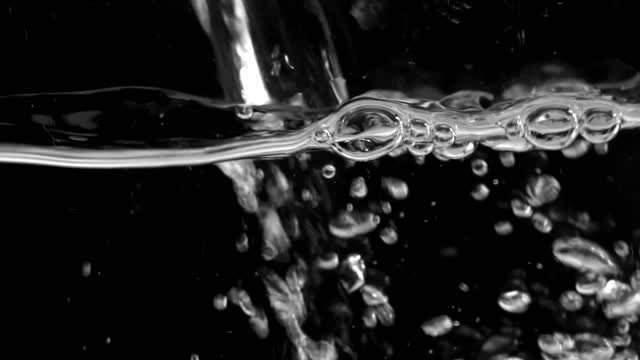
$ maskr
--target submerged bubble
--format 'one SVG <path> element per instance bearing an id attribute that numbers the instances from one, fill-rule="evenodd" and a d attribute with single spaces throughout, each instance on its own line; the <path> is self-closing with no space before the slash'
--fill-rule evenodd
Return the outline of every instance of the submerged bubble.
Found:
<path id="1" fill-rule="evenodd" d="M 561 152 L 566 158 L 571 159 L 576 159 L 581 157 L 587 153 L 590 147 L 590 143 L 584 140 L 577 139 L 569 146 L 561 150 Z"/>
<path id="2" fill-rule="evenodd" d="M 382 201 L 381 204 L 381 208 L 384 214 L 390 214 L 392 210 L 392 206 L 391 206 L 390 202 L 386 201 Z"/>
<path id="3" fill-rule="evenodd" d="M 377 317 L 380 324 L 386 327 L 393 325 L 395 321 L 395 311 L 390 304 L 386 302 L 374 307 L 375 312 Z"/>
<path id="4" fill-rule="evenodd" d="M 596 243 L 577 237 L 563 237 L 555 240 L 553 244 L 553 254 L 556 259 L 565 265 L 584 272 L 589 272 L 597 274 L 617 274 L 619 271 L 618 267 L 606 250 L 605 250 Z"/>
<path id="5" fill-rule="evenodd" d="M 501 308 L 506 311 L 512 313 L 524 313 L 528 308 L 531 302 L 531 298 L 529 294 L 523 291 L 515 290 L 511 290 L 503 293 L 499 296 L 498 303 Z"/>
<path id="6" fill-rule="evenodd" d="M 503 236 L 508 235 L 513 231 L 513 226 L 510 222 L 506 221 L 497 221 L 494 226 L 495 232 L 499 235 Z"/>
<path id="7" fill-rule="evenodd" d="M 332 235 L 341 238 L 350 238 L 368 233 L 374 230 L 380 222 L 379 216 L 369 212 L 347 211 L 342 211 L 338 216 L 329 222 L 329 230 Z"/>
<path id="8" fill-rule="evenodd" d="M 341 117 L 333 134 L 333 144 L 336 151 L 349 159 L 363 161 L 375 159 L 388 153 L 400 144 L 402 137 L 403 129 L 400 118 L 394 113 L 386 109 L 373 106 L 369 106 L 356 109 L 348 112 Z"/>
<path id="9" fill-rule="evenodd" d="M 374 328 L 377 324 L 378 321 L 377 316 L 375 310 L 371 307 L 366 307 L 363 313 L 363 323 L 365 327 L 370 328 Z"/>
<path id="10" fill-rule="evenodd" d="M 606 283 L 606 278 L 600 275 L 593 273 L 587 273 L 580 276 L 576 282 L 576 291 L 583 295 L 593 295 L 600 291 L 604 287 Z"/>
<path id="11" fill-rule="evenodd" d="M 574 335 L 574 347 L 579 359 L 592 360 L 606 360 L 610 359 L 614 352 L 614 349 L 610 342 L 598 335 L 590 333 L 582 333 Z"/>
<path id="12" fill-rule="evenodd" d="M 350 196 L 354 198 L 360 199 L 365 197 L 367 195 L 368 189 L 364 178 L 360 176 L 354 179 L 351 184 L 350 189 Z"/>
<path id="13" fill-rule="evenodd" d="M 478 184 L 472 189 L 471 194 L 472 198 L 478 201 L 480 201 L 484 200 L 488 197 L 490 192 L 489 188 L 485 185 L 481 183 L 482 184 Z"/>
<path id="14" fill-rule="evenodd" d="M 509 168 L 513 167 L 515 164 L 515 155 L 511 152 L 500 152 L 499 157 L 500 161 L 503 166 Z"/>
<path id="15" fill-rule="evenodd" d="M 527 200 L 531 206 L 537 207 L 551 202 L 557 199 L 561 190 L 560 184 L 553 176 L 547 175 L 537 175 L 529 179 L 526 189 Z"/>
<path id="16" fill-rule="evenodd" d="M 604 143 L 610 141 L 616 135 L 619 130 L 621 123 L 620 115 L 612 110 L 606 109 L 589 109 L 582 115 L 582 123 L 580 129 L 580 133 L 583 138 L 591 143 L 598 144 Z"/>
<path id="17" fill-rule="evenodd" d="M 540 232 L 543 233 L 549 233 L 552 229 L 552 222 L 544 215 L 540 213 L 534 213 L 531 219 L 534 228 Z"/>
<path id="18" fill-rule="evenodd" d="M 441 315 L 433 318 L 424 322 L 421 327 L 423 332 L 427 335 L 433 337 L 438 337 L 447 334 L 453 327 L 453 323 L 449 316 L 445 315 Z"/>
<path id="19" fill-rule="evenodd" d="M 531 303 L 531 296 L 527 293 L 523 291 L 516 290 L 513 290 L 502 293 L 498 299 L 498 304 L 504 311 L 516 314 L 520 314 L 525 312 L 529 307 Z"/>
<path id="20" fill-rule="evenodd" d="M 582 296 L 574 291 L 569 290 L 562 293 L 560 297 L 559 301 L 563 308 L 568 311 L 576 311 L 581 308 L 583 304 L 583 300 Z"/>
<path id="21" fill-rule="evenodd" d="M 524 127 L 524 136 L 530 143 L 539 148 L 549 150 L 559 150 L 564 148 L 573 142 L 578 133 L 578 120 L 575 114 L 571 109 L 565 107 L 558 106 L 554 107 L 546 107 L 540 108 L 532 112 L 526 117 Z"/>
<path id="22" fill-rule="evenodd" d="M 473 141 L 468 141 L 464 142 L 456 142 L 447 147 L 435 149 L 436 154 L 440 155 L 447 159 L 455 160 L 462 159 L 472 154 L 476 150 L 477 143 Z"/>
<path id="23" fill-rule="evenodd" d="M 213 305 L 215 309 L 220 311 L 226 309 L 227 305 L 227 297 L 223 294 L 217 294 L 216 296 L 215 294 L 213 301 Z"/>
<path id="24" fill-rule="evenodd" d="M 396 200 L 401 200 L 406 199 L 409 193 L 409 188 L 407 184 L 403 181 L 399 179 L 391 177 L 383 177 L 381 181 L 383 187 L 389 196 Z"/>
<path id="25" fill-rule="evenodd" d="M 236 250 L 241 253 L 245 253 L 248 251 L 249 245 L 248 236 L 244 233 L 239 236 L 239 237 L 236 241 L 235 246 L 236 244 Z"/>
<path id="26" fill-rule="evenodd" d="M 91 262 L 87 261 L 82 262 L 82 266 L 81 270 L 82 276 L 86 278 L 90 276 L 91 274 L 92 267 Z"/>
<path id="27" fill-rule="evenodd" d="M 359 254 L 351 254 L 342 263 L 340 267 L 340 274 L 341 282 L 346 291 L 350 293 L 354 292 L 363 286 L 365 281 L 364 275 L 365 267 L 364 261 Z"/>
<path id="28" fill-rule="evenodd" d="M 252 118 L 254 113 L 253 108 L 252 106 L 242 105 L 244 106 L 239 106 L 235 108 L 236 116 L 241 119 L 246 120 L 248 120 Z"/>
<path id="29" fill-rule="evenodd" d="M 430 138 L 431 136 L 431 129 L 430 125 L 426 120 L 419 118 L 414 118 L 409 121 L 409 138 L 407 141 L 408 149 L 412 154 L 420 156 L 428 155 L 434 149 L 434 145 Z"/>
<path id="30" fill-rule="evenodd" d="M 568 335 L 559 333 L 552 334 L 543 334 L 539 336 L 537 342 L 540 349 L 543 353 L 554 355 L 563 353 L 570 350 L 574 348 L 575 343 L 572 337 Z"/>
<path id="31" fill-rule="evenodd" d="M 333 178 L 335 176 L 336 172 L 336 170 L 334 166 L 330 164 L 326 164 L 322 169 L 322 174 L 324 178 L 329 179 Z"/>
<path id="32" fill-rule="evenodd" d="M 383 304 L 388 302 L 388 297 L 379 289 L 371 285 L 365 285 L 360 289 L 364 303 L 370 306 L 375 306 Z"/>
<path id="33" fill-rule="evenodd" d="M 604 306 L 604 313 L 607 318 L 619 318 L 631 316 L 635 316 L 640 315 L 640 290 L 636 290 L 628 292 L 619 299 L 615 301 L 610 302 Z"/>
<path id="34" fill-rule="evenodd" d="M 600 289 L 597 294 L 597 299 L 601 301 L 616 301 L 620 299 L 627 294 L 629 294 L 632 290 L 630 286 L 618 280 L 612 279 L 606 282 L 605 286 Z"/>
<path id="35" fill-rule="evenodd" d="M 530 217 L 532 216 L 533 210 L 531 206 L 527 203 L 519 199 L 513 199 L 511 202 L 511 206 L 513 214 L 517 217 L 525 218 Z"/>
<path id="36" fill-rule="evenodd" d="M 599 144 L 594 144 L 594 148 L 595 152 L 599 155 L 605 155 L 608 153 L 608 149 L 609 149 L 608 143 L 603 143 Z"/>
<path id="37" fill-rule="evenodd" d="M 629 247 L 627 243 L 621 240 L 615 242 L 613 248 L 615 253 L 619 256 L 623 258 L 627 257 L 629 254 Z"/>
<path id="38" fill-rule="evenodd" d="M 380 238 L 385 244 L 392 245 L 398 242 L 398 235 L 395 229 L 394 228 L 389 226 L 384 228 L 380 231 Z"/>
<path id="39" fill-rule="evenodd" d="M 443 148 L 451 146 L 455 140 L 455 132 L 451 125 L 445 123 L 435 124 L 433 133 L 434 139 L 434 143 L 436 148 Z"/>
<path id="40" fill-rule="evenodd" d="M 471 168 L 473 173 L 477 176 L 483 176 L 487 174 L 488 170 L 488 166 L 485 160 L 483 159 L 475 159 L 471 161 Z"/>
<path id="41" fill-rule="evenodd" d="M 314 132 L 313 136 L 313 140 L 319 144 L 326 144 L 330 142 L 331 140 L 331 134 L 328 130 L 323 128 Z"/>

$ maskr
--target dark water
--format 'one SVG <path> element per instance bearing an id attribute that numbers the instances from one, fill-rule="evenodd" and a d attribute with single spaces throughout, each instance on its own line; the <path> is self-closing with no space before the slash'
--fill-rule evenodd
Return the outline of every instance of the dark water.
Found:
<path id="1" fill-rule="evenodd" d="M 288 258 L 265 261 L 262 249 L 263 234 L 258 215 L 245 212 L 238 203 L 231 180 L 214 166 L 136 170 L 77 170 L 6 164 L 0 166 L 3 230 L 4 302 L 2 317 L 7 351 L 28 358 L 152 358 L 193 359 L 296 358 L 296 349 L 268 298 L 264 274 L 283 274 L 300 258 L 310 267 L 304 293 L 308 316 L 302 328 L 311 339 L 333 339 L 340 359 L 489 358 L 502 354 L 527 359 L 540 359 L 538 335 L 548 333 L 592 333 L 610 339 L 620 325 L 603 314 L 601 304 L 585 305 L 577 312 L 563 310 L 558 297 L 575 286 L 578 272 L 553 258 L 552 244 L 559 236 L 580 234 L 608 250 L 620 270 L 616 277 L 627 283 L 638 268 L 640 205 L 637 132 L 619 133 L 602 156 L 592 148 L 583 156 L 571 160 L 559 152 L 529 152 L 515 155 L 515 167 L 504 166 L 498 153 L 481 148 L 467 160 L 445 162 L 429 156 L 419 165 L 413 156 L 405 155 L 352 165 L 332 153 L 315 152 L 306 161 L 296 157 L 257 163 L 269 183 L 280 169 L 290 186 L 280 199 L 263 191 L 260 201 L 277 206 L 277 213 L 292 240 Z M 392 88 L 410 93 L 425 83 L 444 93 L 466 88 L 499 88 L 533 62 L 556 60 L 572 64 L 575 69 L 593 69 L 586 65 L 611 57 L 634 68 L 640 63 L 634 50 L 634 12 L 630 2 L 507 2 L 371 1 L 380 9 L 364 29 L 354 20 L 344 25 L 353 36 L 342 44 L 353 55 L 346 69 L 355 94 L 373 88 Z M 166 87 L 215 98 L 219 93 L 210 63 L 211 52 L 188 7 L 164 1 L 31 4 L 9 0 L 1 15 L 7 65 L 2 71 L 1 92 L 6 95 L 27 92 L 62 91 L 129 85 Z M 368 311 L 359 292 L 346 293 L 342 275 L 312 268 L 317 256 L 335 251 L 341 259 L 358 252 L 367 263 L 367 281 L 383 289 L 395 313 L 393 325 L 366 328 L 361 316 Z M 561 185 L 559 198 L 535 210 L 551 219 L 554 228 L 548 232 L 537 230 L 529 218 L 516 218 L 510 205 L 537 172 L 553 176 Z M 355 210 L 376 212 L 381 222 L 371 234 L 344 239 L 331 234 L 329 224 L 350 202 Z M 229 303 L 224 311 L 215 310 L 213 299 L 234 287 L 244 289 L 269 320 L 269 336 L 261 340 L 240 308 Z M 522 315 L 506 311 L 496 303 L 501 294 L 512 289 L 527 290 L 533 301 Z M 422 328 L 426 320 L 443 314 L 458 322 L 448 335 L 429 337 Z M 381 185 L 383 176 L 397 178 L 409 185 L 407 199 L 393 199 Z M 348 196 L 352 180 L 360 175 L 368 184 L 367 197 L 357 201 Z M 388 225 L 397 230 L 397 242 L 390 245 L 379 239 L 379 231 Z M 640 351 L 637 322 L 631 322 L 629 350 Z M 489 170 L 482 178 L 473 173 L 471 163 L 476 159 L 485 159 Z M 482 182 L 490 192 L 484 201 L 476 201 L 470 194 Z M 625 241 L 631 254 L 622 258 L 613 250 L 615 241 Z M 495 224 L 509 221 L 512 231 L 499 236 Z M 236 242 L 246 233 L 249 251 L 239 252 Z M 335 167 L 334 177 L 322 176 L 327 163 Z M 379 201 L 388 201 L 392 209 L 387 215 Z M 293 219 L 299 223 L 299 236 L 293 236 Z M 301 193 L 310 191 L 318 204 Z"/>

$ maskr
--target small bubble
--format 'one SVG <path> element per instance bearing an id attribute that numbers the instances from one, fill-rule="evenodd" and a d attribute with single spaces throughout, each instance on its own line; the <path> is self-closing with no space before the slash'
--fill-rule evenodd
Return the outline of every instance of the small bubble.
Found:
<path id="1" fill-rule="evenodd" d="M 354 207 L 353 208 L 353 204 L 349 203 L 347 204 L 346 205 L 346 210 L 349 212 L 353 211 Z"/>
<path id="2" fill-rule="evenodd" d="M 391 151 L 388 155 L 389 157 L 394 158 L 398 157 L 406 153 L 407 149 L 407 148 L 403 146 L 399 146 Z"/>
<path id="3" fill-rule="evenodd" d="M 619 320 L 616 330 L 619 334 L 625 334 L 629 332 L 630 328 L 630 322 L 625 319 L 620 319 L 622 320 Z"/>
<path id="4" fill-rule="evenodd" d="M 392 306 L 388 303 L 384 303 L 379 305 L 374 308 L 376 313 L 376 315 L 380 324 L 386 327 L 393 325 L 395 321 L 395 311 Z"/>
<path id="5" fill-rule="evenodd" d="M 342 262 L 340 272 L 341 278 L 341 282 L 345 289 L 348 293 L 352 293 L 360 288 L 364 285 L 364 277 L 365 265 L 364 261 L 359 254 L 351 254 Z"/>
<path id="6" fill-rule="evenodd" d="M 466 293 L 467 292 L 470 290 L 468 285 L 465 283 L 460 283 L 459 286 L 459 288 L 461 291 Z"/>
<path id="7" fill-rule="evenodd" d="M 403 181 L 399 179 L 390 177 L 383 177 L 381 181 L 382 182 L 382 186 L 385 190 L 393 199 L 397 200 L 401 200 L 406 199 L 409 193 L 409 188 L 407 184 Z"/>
<path id="8" fill-rule="evenodd" d="M 249 245 L 248 236 L 244 233 L 240 235 L 240 236 L 236 241 L 236 247 L 237 251 L 241 253 L 245 253 L 248 251 Z"/>
<path id="9" fill-rule="evenodd" d="M 383 242 L 388 245 L 392 245 L 398 242 L 398 235 L 396 231 L 393 227 L 384 227 L 380 232 L 380 237 Z"/>
<path id="10" fill-rule="evenodd" d="M 330 132 L 326 129 L 321 129 L 316 131 L 313 135 L 313 139 L 316 143 L 321 144 L 326 144 L 330 142 L 331 140 L 331 136 Z"/>
<path id="11" fill-rule="evenodd" d="M 583 303 L 583 299 L 581 295 L 574 291 L 570 290 L 561 294 L 559 301 L 561 305 L 565 310 L 570 311 L 577 311 L 582 307 Z"/>
<path id="12" fill-rule="evenodd" d="M 571 145 L 561 150 L 561 152 L 565 158 L 572 159 L 576 159 L 581 157 L 585 155 L 588 151 L 591 145 L 589 142 L 579 139 Z"/>
<path id="13" fill-rule="evenodd" d="M 488 197 L 490 192 L 489 188 L 485 185 L 481 183 L 476 185 L 471 192 L 471 197 L 475 200 L 480 201 L 484 200 Z"/>
<path id="14" fill-rule="evenodd" d="M 516 290 L 512 290 L 501 294 L 498 300 L 499 306 L 505 311 L 512 313 L 522 313 L 526 312 L 531 302 L 531 298 L 529 294 L 525 292 Z"/>
<path id="15" fill-rule="evenodd" d="M 524 129 L 520 122 L 517 118 L 515 118 L 510 120 L 504 125 L 505 133 L 508 138 L 513 140 L 516 139 L 516 140 L 522 138 L 522 137 L 524 133 Z"/>
<path id="16" fill-rule="evenodd" d="M 473 141 L 467 141 L 463 142 L 456 142 L 449 146 L 444 148 L 439 148 L 435 150 L 435 155 L 440 155 L 444 158 L 454 160 L 462 159 L 472 154 L 475 150 L 477 146 L 477 143 Z"/>
<path id="17" fill-rule="evenodd" d="M 597 144 L 608 142 L 617 134 L 621 124 L 621 118 L 618 113 L 614 113 L 612 110 L 602 109 L 591 109 L 584 112 L 581 123 L 580 133 L 584 139 L 592 143 Z"/>
<path id="18" fill-rule="evenodd" d="M 527 116 L 524 127 L 525 129 L 524 136 L 531 144 L 539 148 L 549 150 L 559 150 L 564 148 L 573 142 L 578 133 L 578 119 L 573 111 L 565 107 L 557 106 L 537 109 Z"/>
<path id="19" fill-rule="evenodd" d="M 587 273 L 582 275 L 577 279 L 576 284 L 576 291 L 583 295 L 593 295 L 600 291 L 604 287 L 606 283 L 606 279 L 602 276 L 592 273 Z"/>
<path id="20" fill-rule="evenodd" d="M 92 266 L 90 262 L 88 261 L 84 261 L 82 264 L 82 276 L 86 278 L 90 276 L 91 274 Z"/>
<path id="21" fill-rule="evenodd" d="M 625 283 L 614 279 L 611 279 L 606 282 L 605 286 L 598 291 L 597 295 L 597 299 L 601 301 L 618 301 L 626 295 L 632 292 L 631 287 Z"/>
<path id="22" fill-rule="evenodd" d="M 559 196 L 561 189 L 560 183 L 552 176 L 548 175 L 537 175 L 529 179 L 526 190 L 527 200 L 531 206 L 537 207 L 551 202 L 557 199 Z"/>
<path id="23" fill-rule="evenodd" d="M 341 238 L 350 238 L 368 233 L 374 230 L 380 222 L 380 217 L 372 213 L 368 212 L 343 211 L 335 218 L 329 222 L 329 230 L 332 235 Z"/>
<path id="24" fill-rule="evenodd" d="M 375 287 L 370 285 L 364 285 L 360 290 L 364 301 L 367 305 L 372 306 L 376 306 L 381 305 L 388 302 L 388 298 L 382 291 Z"/>
<path id="25" fill-rule="evenodd" d="M 481 159 L 474 159 L 471 163 L 471 167 L 472 171 L 476 176 L 481 176 L 479 177 L 486 175 L 488 171 L 488 166 L 485 160 Z"/>
<path id="26" fill-rule="evenodd" d="M 408 149 L 412 154 L 421 156 L 428 155 L 433 150 L 434 146 L 433 142 L 430 141 L 431 129 L 429 123 L 425 120 L 418 118 L 414 118 L 409 121 L 409 130 Z"/>
<path id="27" fill-rule="evenodd" d="M 597 155 L 605 155 L 607 154 L 609 150 L 609 146 L 608 143 L 602 143 L 600 144 L 594 144 L 594 149 Z"/>
<path id="28" fill-rule="evenodd" d="M 333 178 L 335 176 L 336 172 L 336 170 L 334 166 L 330 164 L 326 164 L 322 169 L 322 174 L 324 178 L 329 179 Z"/>
<path id="29" fill-rule="evenodd" d="M 629 247 L 627 243 L 623 241 L 616 241 L 614 244 L 613 249 L 614 247 L 614 252 L 619 256 L 623 258 L 626 258 L 629 254 Z"/>
<path id="30" fill-rule="evenodd" d="M 516 198 L 511 201 L 511 206 L 513 214 L 517 217 L 524 218 L 531 217 L 533 212 L 532 207 L 527 203 L 521 200 Z"/>
<path id="31" fill-rule="evenodd" d="M 330 252 L 323 255 L 316 260 L 316 263 L 319 268 L 325 270 L 331 270 L 337 268 L 339 264 L 339 259 L 338 254 L 334 252 Z"/>
<path id="32" fill-rule="evenodd" d="M 501 163 L 504 167 L 509 168 L 513 167 L 515 164 L 515 155 L 511 152 L 502 152 L 499 154 L 499 158 Z"/>
<path id="33" fill-rule="evenodd" d="M 301 197 L 303 201 L 312 201 L 313 199 L 313 195 L 310 190 L 306 189 L 303 189 L 301 193 Z"/>
<path id="34" fill-rule="evenodd" d="M 423 332 L 428 336 L 433 337 L 438 337 L 446 334 L 454 327 L 452 320 L 446 315 L 441 315 L 433 318 L 424 322 L 421 327 Z"/>
<path id="35" fill-rule="evenodd" d="M 351 184 L 350 189 L 350 196 L 354 198 L 360 199 L 365 197 L 367 195 L 368 189 L 364 178 L 360 176 L 354 179 Z"/>
<path id="36" fill-rule="evenodd" d="M 213 305 L 216 310 L 221 311 L 225 309 L 226 309 L 228 301 L 226 296 L 223 294 L 218 294 L 214 296 L 213 301 Z"/>
<path id="37" fill-rule="evenodd" d="M 455 140 L 455 133 L 453 128 L 449 124 L 445 124 L 441 123 L 442 124 L 436 124 L 434 128 L 434 143 L 437 148 L 442 148 L 451 146 Z"/>
<path id="38" fill-rule="evenodd" d="M 384 214 L 390 214 L 392 211 L 392 207 L 390 203 L 391 202 L 386 201 L 382 201 L 381 204 L 381 208 Z"/>
<path id="39" fill-rule="evenodd" d="M 575 268 L 581 271 L 599 274 L 618 274 L 619 270 L 616 264 L 606 250 L 595 243 L 576 236 L 574 237 L 564 237 L 556 239 L 553 243 L 553 255 L 557 260 L 567 266 Z"/>
<path id="40" fill-rule="evenodd" d="M 235 108 L 236 116 L 241 119 L 246 120 L 248 120 L 252 118 L 254 113 L 253 108 L 252 106 L 239 106 Z"/>
<path id="41" fill-rule="evenodd" d="M 511 223 L 507 221 L 499 221 L 495 223 L 494 227 L 495 231 L 498 235 L 505 236 L 511 234 L 513 230 L 513 227 Z"/>
<path id="42" fill-rule="evenodd" d="M 552 334 L 543 334 L 538 337 L 538 345 L 540 349 L 543 353 L 554 355 L 563 353 L 573 348 L 574 346 L 574 341 L 569 335 L 558 333 Z"/>
<path id="43" fill-rule="evenodd" d="M 378 321 L 377 316 L 375 310 L 371 307 L 366 307 L 363 313 L 363 323 L 365 327 L 370 328 L 374 328 L 377 324 Z"/>
<path id="44" fill-rule="evenodd" d="M 534 228 L 540 232 L 545 234 L 551 232 L 553 225 L 552 227 L 552 222 L 544 215 L 540 213 L 534 213 L 531 219 Z"/>
<path id="45" fill-rule="evenodd" d="M 415 161 L 417 165 L 424 165 L 425 161 L 426 161 L 426 157 L 423 155 L 416 155 L 415 157 Z"/>

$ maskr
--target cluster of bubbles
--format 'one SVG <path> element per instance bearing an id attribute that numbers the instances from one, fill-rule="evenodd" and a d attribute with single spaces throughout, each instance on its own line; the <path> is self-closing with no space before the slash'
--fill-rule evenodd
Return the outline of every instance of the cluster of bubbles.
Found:
<path id="1" fill-rule="evenodd" d="M 432 153 L 441 160 L 461 159 L 473 153 L 479 143 L 497 150 L 524 151 L 531 149 L 560 150 L 569 158 L 582 156 L 593 143 L 600 149 L 616 135 L 621 127 L 637 127 L 639 122 L 637 106 L 617 103 L 604 96 L 600 96 L 596 90 L 577 83 L 574 90 L 570 85 L 556 88 L 549 92 L 532 94 L 529 98 L 516 101 L 504 100 L 484 109 L 481 99 L 493 99 L 492 94 L 476 91 L 460 91 L 437 101 L 422 101 L 411 99 L 386 99 L 375 97 L 359 97 L 347 103 L 316 125 L 313 138 L 316 145 L 331 148 L 346 158 L 358 161 L 366 161 L 378 158 L 403 148 L 417 156 L 425 156 Z M 502 162 L 508 167 L 513 166 L 513 158 L 506 155 Z"/>

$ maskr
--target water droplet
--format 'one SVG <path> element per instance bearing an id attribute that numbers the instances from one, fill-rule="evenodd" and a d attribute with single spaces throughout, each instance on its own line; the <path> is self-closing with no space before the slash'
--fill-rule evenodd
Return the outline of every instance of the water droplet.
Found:
<path id="1" fill-rule="evenodd" d="M 354 198 L 360 199 L 365 197 L 367 195 L 368 189 L 364 178 L 360 176 L 354 179 L 351 184 L 350 189 L 350 196 Z"/>
<path id="2" fill-rule="evenodd" d="M 338 216 L 330 221 L 329 228 L 330 233 L 335 236 L 341 238 L 350 238 L 368 233 L 374 230 L 380 222 L 379 216 L 369 212 L 359 212 L 355 211 L 351 212 L 347 211 L 342 211 Z"/>
<path id="3" fill-rule="evenodd" d="M 365 285 L 360 289 L 364 301 L 367 305 L 371 306 L 375 306 L 383 304 L 388 302 L 388 298 L 382 291 L 375 287 L 370 285 Z"/>
<path id="4" fill-rule="evenodd" d="M 443 148 L 451 146 L 455 140 L 455 132 L 453 128 L 448 124 L 441 123 L 434 126 L 434 143 L 436 148 Z"/>
<path id="5" fill-rule="evenodd" d="M 375 307 L 374 308 L 377 317 L 380 324 L 386 327 L 393 325 L 395 321 L 395 311 L 391 305 L 387 303 L 384 303 Z"/>
<path id="6" fill-rule="evenodd" d="M 322 174 L 324 178 L 329 179 L 333 178 L 335 176 L 336 172 L 336 170 L 334 166 L 330 164 L 326 164 L 322 169 Z"/>
<path id="7" fill-rule="evenodd" d="M 398 235 L 396 231 L 393 227 L 384 227 L 380 232 L 380 237 L 383 242 L 388 245 L 392 245 L 398 242 Z"/>
<path id="8" fill-rule="evenodd" d="M 434 337 L 438 337 L 447 334 L 453 327 L 453 323 L 449 316 L 445 315 L 441 315 L 433 318 L 424 322 L 421 327 L 423 332 L 428 336 Z"/>
<path id="9" fill-rule="evenodd" d="M 617 133 L 621 124 L 621 118 L 619 114 L 611 110 L 603 109 L 589 109 L 582 115 L 582 123 L 580 129 L 580 133 L 585 140 L 595 144 L 600 144 L 611 140 Z"/>
<path id="10" fill-rule="evenodd" d="M 531 219 L 534 228 L 540 232 L 543 233 L 549 233 L 552 229 L 552 222 L 544 215 L 540 213 L 534 213 Z"/>
<path id="11" fill-rule="evenodd" d="M 508 291 L 501 294 L 498 300 L 499 306 L 504 310 L 511 313 L 517 313 L 517 314 L 526 312 L 531 302 L 531 298 L 529 294 L 525 292 L 516 290 L 511 290 L 513 291 Z"/>
<path id="12" fill-rule="evenodd" d="M 619 299 L 615 301 L 610 302 L 604 306 L 604 313 L 607 318 L 618 318 L 636 315 L 640 315 L 640 290 L 634 290 L 636 291 L 631 291 L 625 294 Z"/>
<path id="13" fill-rule="evenodd" d="M 565 265 L 584 272 L 590 272 L 598 274 L 617 274 L 619 270 L 616 264 L 608 253 L 596 243 L 577 237 L 562 237 L 554 241 L 553 246 L 553 253 L 556 260 Z"/>
<path id="14" fill-rule="evenodd" d="M 406 199 L 409 193 L 409 188 L 407 184 L 403 181 L 399 179 L 390 177 L 383 177 L 381 181 L 382 182 L 382 186 L 385 190 L 393 199 L 397 200 L 401 200 Z"/>
<path id="15" fill-rule="evenodd" d="M 604 287 L 606 283 L 606 278 L 600 275 L 592 273 L 587 273 L 582 275 L 577 279 L 576 284 L 576 291 L 583 295 L 593 295 L 600 291 Z"/>
<path id="16" fill-rule="evenodd" d="M 364 261 L 359 254 L 352 254 L 345 259 L 340 266 L 340 274 L 341 282 L 347 292 L 351 293 L 357 290 L 364 285 L 364 277 L 365 265 Z"/>
<path id="17" fill-rule="evenodd" d="M 532 207 L 527 203 L 519 199 L 513 199 L 511 202 L 511 206 L 513 213 L 516 217 L 524 218 L 531 217 L 533 212 Z"/>
<path id="18" fill-rule="evenodd" d="M 86 278 L 90 276 L 91 274 L 92 266 L 90 262 L 88 261 L 86 261 L 82 263 L 82 268 L 81 270 L 82 276 Z"/>
<path id="19" fill-rule="evenodd" d="M 499 221 L 495 223 L 494 227 L 495 231 L 498 235 L 505 236 L 511 234 L 513 230 L 513 226 L 510 222 L 506 221 Z"/>
<path id="20" fill-rule="evenodd" d="M 377 316 L 375 310 L 371 307 L 366 307 L 363 313 L 363 323 L 365 327 L 369 328 L 373 328 L 377 325 L 378 319 L 377 321 Z"/>
<path id="21" fill-rule="evenodd" d="M 571 336 L 565 334 L 557 333 L 552 334 L 543 334 L 538 337 L 538 345 L 540 349 L 543 353 L 554 355 L 560 354 L 573 349 L 575 343 Z"/>
<path id="22" fill-rule="evenodd" d="M 582 307 L 583 303 L 583 299 L 581 295 L 574 291 L 570 290 L 562 293 L 559 300 L 560 303 L 563 308 L 568 311 L 577 311 Z"/>
<path id="23" fill-rule="evenodd" d="M 485 160 L 483 159 L 474 159 L 471 163 L 471 167 L 472 171 L 476 176 L 481 176 L 479 177 L 486 175 L 488 171 L 488 166 Z"/>
<path id="24" fill-rule="evenodd" d="M 489 195 L 490 191 L 488 187 L 485 185 L 481 183 L 476 185 L 471 192 L 471 197 L 476 200 L 479 201 L 485 200 Z"/>
<path id="25" fill-rule="evenodd" d="M 316 260 L 316 264 L 320 269 L 327 270 L 331 270 L 337 268 L 339 264 L 339 259 L 337 253 L 333 252 L 329 252 L 329 253 L 324 254 L 321 256 Z"/>
<path id="26" fill-rule="evenodd" d="M 213 305 L 215 309 L 221 311 L 225 309 L 226 309 L 228 301 L 226 296 L 223 294 L 218 294 L 214 296 L 213 301 Z"/>
<path id="27" fill-rule="evenodd" d="M 341 117 L 333 136 L 333 144 L 336 151 L 347 158 L 362 161 L 371 160 L 382 156 L 388 153 L 398 146 L 402 140 L 403 127 L 399 118 L 397 115 L 383 108 L 369 107 L 352 110 Z"/>
<path id="28" fill-rule="evenodd" d="M 551 202 L 557 199 L 559 196 L 561 189 L 560 183 L 552 176 L 548 175 L 536 175 L 529 179 L 526 189 L 527 199 L 530 205 L 537 207 Z"/>
<path id="29" fill-rule="evenodd" d="M 559 150 L 564 148 L 573 142 L 578 133 L 578 120 L 574 112 L 568 108 L 557 106 L 559 107 L 548 107 L 535 110 L 526 117 L 524 136 L 530 143 L 539 148 L 549 150 Z"/>
<path id="30" fill-rule="evenodd" d="M 576 159 L 581 157 L 587 153 L 591 145 L 590 143 L 584 140 L 577 139 L 569 146 L 561 150 L 561 152 L 566 158 L 571 159 Z"/>
<path id="31" fill-rule="evenodd" d="M 616 241 L 614 244 L 613 248 L 615 253 L 619 256 L 623 258 L 626 258 L 629 254 L 629 248 L 628 244 L 624 241 Z"/>
<path id="32" fill-rule="evenodd" d="M 515 164 L 515 155 L 511 152 L 502 152 L 499 154 L 499 158 L 501 163 L 504 167 L 509 168 L 513 167 Z"/>

